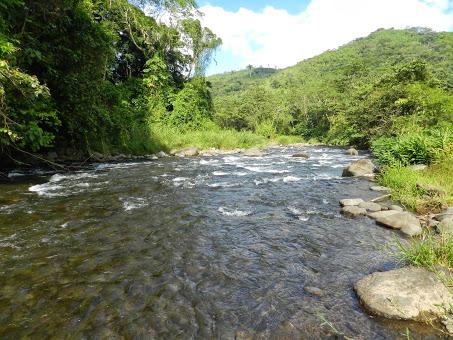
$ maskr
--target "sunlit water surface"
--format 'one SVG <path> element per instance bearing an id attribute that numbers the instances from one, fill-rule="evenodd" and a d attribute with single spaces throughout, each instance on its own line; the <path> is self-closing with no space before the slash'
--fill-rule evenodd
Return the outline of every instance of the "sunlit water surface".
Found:
<path id="1" fill-rule="evenodd" d="M 414 338 L 436 338 L 434 330 L 405 322 L 391 322 L 369 317 L 362 309 L 352 288 L 354 283 L 365 275 L 378 270 L 387 270 L 398 266 L 383 246 L 399 236 L 393 231 L 377 226 L 365 217 L 353 220 L 342 217 L 339 213 L 338 201 L 343 198 L 360 197 L 367 199 L 378 195 L 369 190 L 370 182 L 341 177 L 342 168 L 357 157 L 344 156 L 344 150 L 324 147 L 305 148 L 311 155 L 309 160 L 291 157 L 299 148 L 273 148 L 263 158 L 232 155 L 204 158 L 169 159 L 139 163 L 100 164 L 81 172 L 27 176 L 17 171 L 9 174 L 15 181 L 0 186 L 0 334 L 3 338 L 84 337 L 184 339 L 230 339 L 251 336 L 258 338 L 324 338 L 341 333 L 356 339 L 402 338 L 408 327 Z M 323 289 L 324 296 L 312 295 L 306 287 Z"/>

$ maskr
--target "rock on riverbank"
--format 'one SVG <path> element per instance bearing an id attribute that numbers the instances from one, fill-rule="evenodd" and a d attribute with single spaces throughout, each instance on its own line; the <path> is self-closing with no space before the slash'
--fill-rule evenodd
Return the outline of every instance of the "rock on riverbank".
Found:
<path id="1" fill-rule="evenodd" d="M 360 300 L 366 309 L 375 315 L 395 319 L 422 321 L 427 321 L 436 320 L 444 317 L 453 304 L 453 297 L 451 293 L 434 273 L 421 268 L 409 267 L 385 272 L 377 272 L 367 276 L 356 283 L 355 288 Z"/>
<path id="2" fill-rule="evenodd" d="M 366 159 L 356 161 L 352 162 L 349 166 L 344 169 L 342 175 L 344 177 L 356 177 L 365 176 L 369 177 L 374 175 L 374 171 L 375 167 L 373 163 L 370 160 Z"/>

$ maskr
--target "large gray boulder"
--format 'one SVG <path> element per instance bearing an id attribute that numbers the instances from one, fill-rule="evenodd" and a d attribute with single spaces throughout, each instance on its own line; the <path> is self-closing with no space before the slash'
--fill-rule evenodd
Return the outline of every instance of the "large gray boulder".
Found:
<path id="1" fill-rule="evenodd" d="M 434 273 L 421 268 L 408 267 L 385 272 L 380 272 L 374 273 L 365 277 L 355 284 L 355 289 L 360 300 L 365 308 L 373 314 L 387 318 L 420 321 L 433 320 L 442 318 L 451 307 L 453 302 L 453 297 L 451 293 Z"/>
<path id="2" fill-rule="evenodd" d="M 344 169 L 343 172 L 342 177 L 346 177 L 372 176 L 374 174 L 374 170 L 375 166 L 374 165 L 370 160 L 366 159 L 356 161 L 352 162 L 349 166 Z"/>
<path id="3" fill-rule="evenodd" d="M 422 230 L 420 222 L 418 218 L 410 213 L 406 212 L 402 212 L 394 210 L 388 210 L 369 214 L 368 216 L 376 220 L 377 223 L 391 228 L 400 230 L 403 233 L 409 236 L 416 236 L 421 234 Z"/>

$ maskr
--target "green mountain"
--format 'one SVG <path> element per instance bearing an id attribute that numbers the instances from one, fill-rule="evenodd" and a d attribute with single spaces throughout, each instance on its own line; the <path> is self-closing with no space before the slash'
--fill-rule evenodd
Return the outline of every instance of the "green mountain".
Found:
<path id="1" fill-rule="evenodd" d="M 367 144 L 371 138 L 370 132 L 375 135 L 396 132 L 402 125 L 407 126 L 409 122 L 402 123 L 397 117 L 419 115 L 439 115 L 433 108 L 444 102 L 443 111 L 451 104 L 453 85 L 453 32 L 437 32 L 424 28 L 413 28 L 403 30 L 381 29 L 364 38 L 357 39 L 335 50 L 330 50 L 315 57 L 303 61 L 292 67 L 265 73 L 245 70 L 210 77 L 215 107 L 215 119 L 221 126 L 239 129 L 248 129 L 271 136 L 275 133 L 292 133 L 340 143 L 353 142 Z M 366 124 L 376 125 L 362 129 L 360 115 L 380 116 L 378 106 L 381 105 L 382 120 L 389 120 L 384 123 L 366 117 Z M 428 94 L 433 103 L 423 106 L 422 93 Z M 409 101 L 408 107 L 401 106 L 405 99 Z M 442 121 L 449 121 L 449 117 L 442 117 Z M 399 107 L 393 106 L 400 99 Z M 379 102 L 370 102 L 372 97 Z M 424 76 L 418 76 L 416 72 L 421 72 Z M 404 80 L 404 72 L 409 78 Z"/>

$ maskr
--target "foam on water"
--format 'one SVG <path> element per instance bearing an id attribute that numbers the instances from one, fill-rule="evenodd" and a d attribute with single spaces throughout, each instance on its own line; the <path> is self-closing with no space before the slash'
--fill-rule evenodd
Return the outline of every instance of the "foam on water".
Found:
<path id="1" fill-rule="evenodd" d="M 218 171 L 214 171 L 212 174 L 215 176 L 225 176 L 229 174 L 228 172 Z"/>
<path id="2" fill-rule="evenodd" d="M 300 181 L 302 178 L 294 176 L 287 176 L 283 178 L 283 182 L 285 183 L 296 182 Z"/>
<path id="3" fill-rule="evenodd" d="M 225 188 L 238 186 L 241 184 L 239 183 L 223 182 L 219 182 L 217 183 L 208 183 L 207 186 L 213 188 Z"/>
<path id="4" fill-rule="evenodd" d="M 128 198 L 122 198 L 121 200 L 123 203 L 123 208 L 125 211 L 129 211 L 142 208 L 147 206 L 148 204 L 148 202 L 143 198 L 130 197 Z"/>
<path id="5" fill-rule="evenodd" d="M 221 214 L 225 216 L 238 217 L 243 217 L 248 216 L 252 214 L 252 211 L 243 211 L 235 209 L 233 210 L 228 209 L 224 207 L 219 207 L 218 210 Z"/>
<path id="6" fill-rule="evenodd" d="M 60 185 L 56 184 L 54 184 L 51 182 L 47 182 L 47 183 L 30 186 L 28 190 L 36 193 L 40 196 L 50 197 L 63 196 L 66 194 L 57 191 L 64 189 L 64 187 Z"/>
<path id="7" fill-rule="evenodd" d="M 292 171 L 288 170 L 284 170 L 270 169 L 262 167 L 254 166 L 240 166 L 243 168 L 252 172 L 264 173 L 268 173 L 277 174 L 288 173 Z"/>

